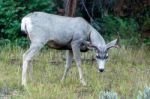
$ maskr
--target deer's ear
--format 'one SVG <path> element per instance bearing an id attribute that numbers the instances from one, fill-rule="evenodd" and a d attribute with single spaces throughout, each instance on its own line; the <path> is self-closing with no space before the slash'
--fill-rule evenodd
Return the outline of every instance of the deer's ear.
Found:
<path id="1" fill-rule="evenodd" d="M 106 45 L 107 47 L 107 49 L 114 48 L 112 47 L 119 48 L 120 48 L 119 39 L 119 37 L 116 37 L 118 38 L 112 41 Z"/>

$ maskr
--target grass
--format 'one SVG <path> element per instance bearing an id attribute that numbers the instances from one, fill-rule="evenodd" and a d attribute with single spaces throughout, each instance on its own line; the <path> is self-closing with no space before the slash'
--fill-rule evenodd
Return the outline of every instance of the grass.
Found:
<path id="1" fill-rule="evenodd" d="M 146 86 L 150 85 L 150 81 L 149 77 L 150 73 L 150 54 L 147 50 L 141 49 L 134 49 L 130 48 L 126 49 L 123 48 L 119 49 L 112 49 L 109 53 L 109 58 L 107 63 L 105 67 L 105 73 L 98 73 L 98 66 L 93 58 L 95 57 L 93 52 L 83 53 L 82 56 L 82 65 L 84 76 L 88 84 L 87 86 L 82 86 L 79 82 L 78 72 L 74 61 L 66 80 L 62 84 L 60 81 L 64 71 L 65 57 L 65 51 L 58 51 L 49 49 L 47 50 L 43 49 L 32 61 L 34 68 L 34 80 L 32 81 L 28 80 L 28 89 L 24 90 L 21 86 L 21 75 L 22 55 L 26 50 L 19 47 L 13 46 L 8 46 L 6 47 L 1 47 L 0 50 L 0 99 L 98 99 L 101 91 L 110 90 L 117 92 L 119 99 L 136 99 L 139 91 L 143 91 Z"/>

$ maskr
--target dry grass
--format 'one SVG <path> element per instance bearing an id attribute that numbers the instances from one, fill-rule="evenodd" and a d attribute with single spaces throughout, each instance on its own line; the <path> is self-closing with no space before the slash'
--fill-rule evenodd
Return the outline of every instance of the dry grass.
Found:
<path id="1" fill-rule="evenodd" d="M 43 49 L 40 54 L 37 55 L 32 62 L 34 67 L 34 79 L 32 82 L 29 80 L 28 90 L 23 90 L 21 86 L 21 73 L 22 55 L 25 51 L 25 50 L 15 46 L 9 46 L 1 48 L 0 53 L 0 99 L 57 99 L 98 99 L 100 92 L 106 90 L 111 90 L 116 91 L 120 99 L 136 99 L 139 90 L 143 90 L 146 86 L 150 85 L 150 81 L 149 77 L 150 73 L 150 52 L 143 49 L 134 50 L 130 48 L 131 49 L 114 49 L 109 52 L 110 56 L 106 65 L 104 73 L 98 73 L 98 67 L 94 59 L 94 53 L 90 52 L 82 54 L 82 66 L 85 78 L 88 83 L 88 85 L 84 87 L 79 83 L 78 71 L 74 63 L 71 69 L 67 78 L 64 83 L 61 83 L 60 80 L 63 74 L 65 61 L 65 51 L 47 50 Z"/>

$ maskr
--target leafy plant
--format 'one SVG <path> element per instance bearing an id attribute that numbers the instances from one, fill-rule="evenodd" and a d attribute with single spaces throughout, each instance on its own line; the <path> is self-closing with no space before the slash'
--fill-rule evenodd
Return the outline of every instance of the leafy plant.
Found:
<path id="1" fill-rule="evenodd" d="M 137 99 L 150 99 L 150 87 L 147 87 L 145 88 L 143 94 L 141 91 L 137 97 Z"/>
<path id="2" fill-rule="evenodd" d="M 116 92 L 106 91 L 102 91 L 101 93 L 100 91 L 100 95 L 99 99 L 117 99 L 117 93 Z"/>
<path id="3" fill-rule="evenodd" d="M 121 43 L 127 46 L 127 45 L 140 44 L 140 33 L 138 31 L 138 27 L 139 29 L 138 23 L 133 19 L 132 18 L 128 19 L 124 19 L 119 17 L 115 17 L 111 15 L 107 16 L 106 16 L 100 19 L 101 18 L 98 18 L 96 19 L 97 23 L 100 23 L 97 25 L 101 26 L 101 30 L 99 31 L 108 39 L 106 40 L 111 40 L 115 38 L 118 34 L 117 34 L 118 32 L 121 37 Z"/>
<path id="4" fill-rule="evenodd" d="M 150 31 L 150 18 L 147 18 L 144 22 L 142 27 L 142 31 Z"/>
<path id="5" fill-rule="evenodd" d="M 54 0 L 36 0 L 32 1 L 32 0 L 27 1 L 23 0 L 18 1 L 16 0 L 1 0 L 0 5 L 0 17 L 1 15 L 0 22 L 0 29 L 1 27 L 0 31 L 1 35 L 0 36 L 1 39 L 7 39 L 11 41 L 12 42 L 16 41 L 17 39 L 17 42 L 21 43 L 21 39 L 23 40 L 22 44 L 21 45 L 25 44 L 24 39 L 24 38 L 20 38 L 19 34 L 20 32 L 20 25 L 22 17 L 31 12 L 35 11 L 39 11 L 50 12 L 48 13 L 52 12 L 55 13 L 54 10 L 54 5 L 52 1 Z"/>
<path id="6" fill-rule="evenodd" d="M 1 39 L 0 42 L 0 46 L 4 46 L 8 44 L 9 42 L 10 44 L 10 40 L 8 39 Z"/>

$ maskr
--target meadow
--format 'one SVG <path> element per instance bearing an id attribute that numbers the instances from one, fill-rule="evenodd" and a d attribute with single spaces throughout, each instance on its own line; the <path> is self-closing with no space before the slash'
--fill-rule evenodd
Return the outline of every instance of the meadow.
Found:
<path id="1" fill-rule="evenodd" d="M 104 73 L 98 73 L 98 66 L 95 60 L 95 56 L 94 51 L 90 51 L 86 53 L 82 53 L 82 67 L 85 79 L 87 83 L 87 86 L 82 86 L 79 81 L 78 71 L 74 61 L 72 67 L 69 72 L 69 74 L 64 82 L 60 82 L 62 76 L 64 71 L 65 59 L 65 51 L 59 51 L 51 49 L 42 49 L 39 54 L 35 56 L 32 62 L 33 66 L 33 70 L 34 78 L 32 82 L 29 78 L 28 81 L 28 88 L 26 89 L 22 88 L 21 83 L 21 75 L 22 55 L 27 50 L 20 47 L 9 45 L 11 46 L 7 46 L 1 47 L 0 54 L 0 99 L 99 99 L 99 95 L 101 91 L 113 91 L 117 92 L 119 99 L 136 99 L 139 92 L 143 91 L 146 86 L 150 86 L 150 52 L 148 49 L 140 48 L 128 48 L 112 49 L 109 53 L 109 57 L 106 64 Z"/>

